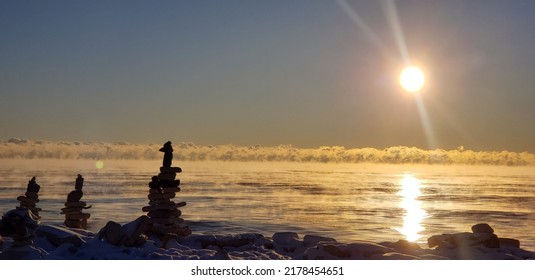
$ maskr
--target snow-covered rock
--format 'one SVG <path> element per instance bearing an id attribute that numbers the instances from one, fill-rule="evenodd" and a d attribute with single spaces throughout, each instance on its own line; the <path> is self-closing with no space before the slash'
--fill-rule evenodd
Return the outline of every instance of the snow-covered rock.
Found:
<path id="1" fill-rule="evenodd" d="M 136 246 L 127 246 L 126 240 L 138 234 L 143 217 L 123 226 L 111 222 L 104 235 L 97 235 L 86 230 L 66 228 L 62 225 L 42 225 L 30 232 L 31 238 L 19 240 L 11 237 L 1 237 L 0 259 L 61 259 L 76 260 L 99 259 L 127 259 L 202 260 L 206 259 L 223 260 L 244 259 L 248 260 L 265 259 L 277 260 L 286 259 L 319 260 L 323 259 L 338 260 L 362 259 L 367 260 L 404 260 L 479 259 L 499 259 L 503 260 L 526 259 L 535 259 L 535 253 L 522 249 L 518 240 L 507 238 L 500 238 L 484 229 L 485 232 L 445 234 L 430 237 L 428 241 L 430 248 L 423 248 L 417 244 L 403 240 L 377 243 L 362 241 L 347 243 L 337 242 L 334 238 L 310 235 L 300 239 L 298 234 L 293 232 L 281 232 L 273 234 L 271 238 L 255 233 L 248 233 L 232 235 L 206 235 L 196 234 L 164 241 L 152 236 L 143 243 Z"/>
<path id="2" fill-rule="evenodd" d="M 40 225 L 33 233 L 38 237 L 43 237 L 47 240 L 52 244 L 57 247 L 65 243 L 69 243 L 75 245 L 73 246 L 79 247 L 83 243 L 86 238 L 94 236 L 93 234 L 88 232 L 87 236 L 80 233 L 75 232 L 68 228 L 60 226 L 48 225 Z"/>

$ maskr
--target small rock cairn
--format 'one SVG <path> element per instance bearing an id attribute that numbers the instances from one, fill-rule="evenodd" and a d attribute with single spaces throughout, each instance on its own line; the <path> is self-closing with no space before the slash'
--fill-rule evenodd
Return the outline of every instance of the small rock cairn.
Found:
<path id="1" fill-rule="evenodd" d="M 182 218 L 180 218 L 181 212 L 178 208 L 185 206 L 186 202 L 176 203 L 170 199 L 175 197 L 176 193 L 180 191 L 180 180 L 176 180 L 176 174 L 181 172 L 181 167 L 172 167 L 173 149 L 169 140 L 159 151 L 164 153 L 163 163 L 158 176 L 153 176 L 152 180 L 149 184 L 149 205 L 142 208 L 142 212 L 148 212 L 149 219 L 147 232 L 154 235 L 163 240 L 167 240 L 175 238 L 179 236 L 186 236 L 191 234 L 191 231 Z"/>
<path id="2" fill-rule="evenodd" d="M 42 209 L 36 207 L 37 202 L 39 202 L 38 195 L 39 189 L 40 191 L 40 187 L 36 182 L 36 178 L 32 177 L 27 186 L 27 188 L 26 192 L 24 196 L 20 196 L 16 199 L 20 202 L 20 206 L 16 207 L 16 209 L 28 209 L 33 214 L 35 219 L 40 219 L 39 212 L 43 210 Z"/>
<path id="3" fill-rule="evenodd" d="M 86 206 L 86 202 L 80 201 L 83 195 L 82 188 L 84 179 L 79 173 L 75 183 L 75 190 L 70 192 L 67 197 L 67 201 L 64 205 L 67 207 L 61 209 L 61 214 L 65 214 L 65 220 L 64 224 L 70 228 L 76 228 L 87 229 L 87 220 L 91 215 L 88 213 L 83 213 L 82 210 L 91 208 L 91 206 Z"/>

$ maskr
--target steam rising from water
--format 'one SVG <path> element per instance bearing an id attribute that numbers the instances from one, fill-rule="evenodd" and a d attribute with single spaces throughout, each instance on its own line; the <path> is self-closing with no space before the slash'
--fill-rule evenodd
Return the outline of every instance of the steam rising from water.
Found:
<path id="1" fill-rule="evenodd" d="M 520 153 L 505 151 L 479 151 L 465 150 L 462 146 L 454 150 L 424 150 L 413 147 L 397 146 L 384 149 L 368 148 L 347 148 L 339 146 L 324 146 L 317 148 L 297 148 L 290 145 L 284 145 L 273 147 L 254 146 L 244 147 L 229 145 L 210 146 L 197 145 L 190 143 L 175 144 L 174 158 L 178 160 L 199 161 L 209 160 L 216 161 L 278 161 L 301 162 L 333 162 L 356 163 L 366 162 L 374 163 L 413 164 L 483 164 L 516 166 L 527 165 L 535 165 L 535 154 L 524 152 Z M 162 144 L 99 143 L 95 142 L 56 142 L 14 139 L 0 140 L 0 159 L 39 159 L 45 158 L 56 159 L 89 159 L 93 160 L 120 159 L 152 160 L 162 158 L 158 150 Z"/>

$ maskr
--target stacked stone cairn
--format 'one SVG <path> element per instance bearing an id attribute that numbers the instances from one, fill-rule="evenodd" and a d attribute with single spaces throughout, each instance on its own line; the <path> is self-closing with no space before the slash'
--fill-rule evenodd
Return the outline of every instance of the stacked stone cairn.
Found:
<path id="1" fill-rule="evenodd" d="M 142 212 L 148 212 L 147 216 L 149 217 L 147 233 L 153 235 L 162 240 L 168 240 L 175 239 L 180 236 L 186 236 L 191 234 L 191 230 L 181 217 L 181 212 L 178 208 L 185 206 L 187 202 L 182 202 L 176 203 L 172 200 L 180 190 L 180 180 L 176 179 L 176 174 L 181 172 L 181 167 L 172 167 L 173 149 L 169 140 L 159 151 L 164 153 L 163 163 L 158 176 L 153 176 L 152 180 L 149 184 L 149 205 L 142 208 Z"/>
<path id="2" fill-rule="evenodd" d="M 60 209 L 62 210 L 61 214 L 65 214 L 65 220 L 64 224 L 70 228 L 76 228 L 87 229 L 87 220 L 91 215 L 88 213 L 83 213 L 82 210 L 91 208 L 91 206 L 86 206 L 86 202 L 80 201 L 83 195 L 82 188 L 84 179 L 79 173 L 75 183 L 75 190 L 70 192 L 67 197 L 67 201 L 64 205 L 67 207 Z"/>
<path id="3" fill-rule="evenodd" d="M 37 202 L 39 202 L 38 195 L 39 189 L 40 191 L 40 186 L 36 183 L 36 179 L 34 176 L 28 183 L 26 192 L 24 196 L 20 196 L 16 199 L 20 202 L 20 206 L 16 207 L 16 209 L 21 210 L 27 209 L 33 214 L 35 219 L 40 219 L 39 212 L 43 209 L 36 207 Z"/>

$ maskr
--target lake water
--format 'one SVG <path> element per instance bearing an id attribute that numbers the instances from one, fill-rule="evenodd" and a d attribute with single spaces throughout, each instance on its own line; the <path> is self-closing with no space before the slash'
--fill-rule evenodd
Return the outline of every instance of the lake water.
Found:
<path id="1" fill-rule="evenodd" d="M 484 222 L 491 224 L 498 236 L 519 239 L 523 248 L 535 251 L 535 167 L 453 166 L 338 164 L 272 162 L 174 162 L 174 166 L 180 166 L 184 171 L 177 176 L 181 181 L 182 192 L 178 193 L 175 202 L 186 201 L 188 205 L 182 208 L 183 215 L 194 233 L 214 233 L 218 234 L 256 232 L 269 236 L 275 232 L 294 231 L 300 234 L 316 234 L 333 237 L 340 241 L 365 240 L 379 242 L 406 239 L 420 243 L 426 248 L 426 239 L 432 235 L 468 231 L 473 224 Z M 79 172 L 85 178 L 82 201 L 94 206 L 84 212 L 90 213 L 89 230 L 98 231 L 109 219 L 124 224 L 144 214 L 140 209 L 148 204 L 148 183 L 153 176 L 158 174 L 161 161 L 105 161 L 98 169 L 95 161 L 83 160 L 0 160 L 0 212 L 11 210 L 18 205 L 17 197 L 24 194 L 28 180 L 34 175 L 42 188 L 39 193 L 42 223 L 62 223 L 65 217 L 59 213 L 68 193 L 73 190 L 76 176 Z"/>

